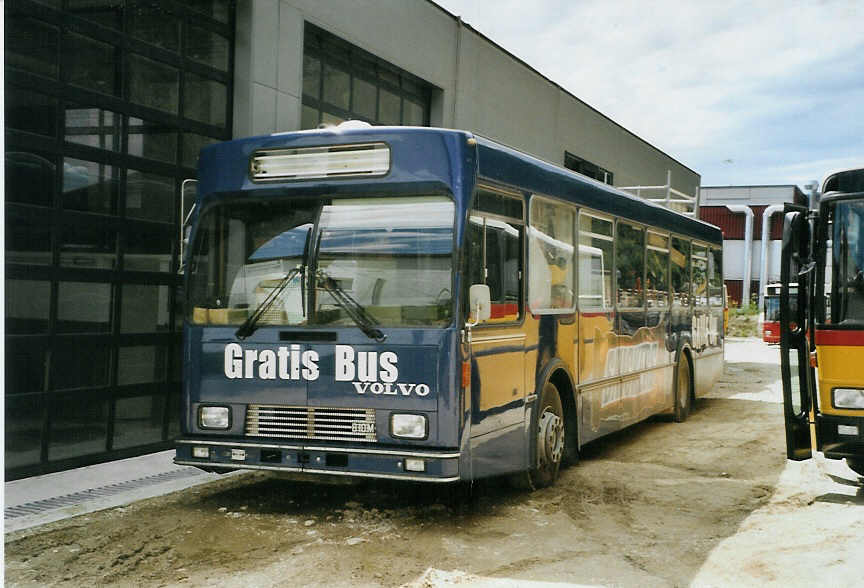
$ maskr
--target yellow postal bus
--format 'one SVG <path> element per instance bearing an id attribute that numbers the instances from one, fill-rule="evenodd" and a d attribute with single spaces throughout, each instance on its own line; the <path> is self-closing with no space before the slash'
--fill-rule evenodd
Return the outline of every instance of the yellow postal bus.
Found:
<path id="1" fill-rule="evenodd" d="M 864 167 L 830 174 L 823 183 L 819 210 L 807 211 L 787 205 L 782 250 L 780 309 L 781 331 L 781 363 L 788 458 L 795 460 L 809 459 L 814 449 L 823 452 L 828 459 L 845 459 L 850 468 L 864 476 Z"/>

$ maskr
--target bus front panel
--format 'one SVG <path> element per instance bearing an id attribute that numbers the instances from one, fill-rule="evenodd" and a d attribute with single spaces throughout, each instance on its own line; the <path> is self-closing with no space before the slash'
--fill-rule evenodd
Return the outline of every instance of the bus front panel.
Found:
<path id="1" fill-rule="evenodd" d="M 828 222 L 830 245 L 827 252 L 831 269 L 828 275 L 830 309 L 826 323 L 817 326 L 815 341 L 818 364 L 818 411 L 816 422 L 819 447 L 828 457 L 838 458 L 845 457 L 854 460 L 864 469 L 864 270 L 864 194 L 855 194 L 828 200 L 823 220 Z"/>
<path id="2" fill-rule="evenodd" d="M 178 444 L 178 462 L 211 469 L 249 468 L 453 482 L 459 475 L 460 406 L 457 379 L 459 336 L 454 326 L 453 267 L 455 204 L 450 195 L 432 194 L 314 197 L 287 190 L 253 198 L 247 193 L 228 194 L 201 212 L 188 263 L 186 408 L 185 436 Z"/>

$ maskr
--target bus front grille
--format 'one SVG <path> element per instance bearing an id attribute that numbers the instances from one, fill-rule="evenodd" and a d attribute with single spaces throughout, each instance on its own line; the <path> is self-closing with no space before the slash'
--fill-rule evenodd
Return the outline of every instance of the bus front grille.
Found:
<path id="1" fill-rule="evenodd" d="M 294 439 L 325 440 L 371 442 L 376 441 L 375 409 L 282 406 L 276 405 L 248 405 L 246 414 L 245 431 L 246 436 Z"/>

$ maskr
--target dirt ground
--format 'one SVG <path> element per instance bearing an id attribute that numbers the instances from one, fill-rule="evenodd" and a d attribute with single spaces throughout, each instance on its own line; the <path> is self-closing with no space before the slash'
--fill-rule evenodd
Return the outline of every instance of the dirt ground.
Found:
<path id="1" fill-rule="evenodd" d="M 6 580 L 9 586 L 99 585 L 352 586 L 422 586 L 448 584 L 523 585 L 530 581 L 623 586 L 738 585 L 856 585 L 864 575 L 864 493 L 850 472 L 830 478 L 842 463 L 786 464 L 776 351 L 752 339 L 728 343 L 726 373 L 709 398 L 701 399 L 687 422 L 649 421 L 584 448 L 579 464 L 563 470 L 557 486 L 532 493 L 515 491 L 498 479 L 475 485 L 471 500 L 453 489 L 391 483 L 307 483 L 261 473 L 233 477 L 178 493 L 6 535 Z"/>

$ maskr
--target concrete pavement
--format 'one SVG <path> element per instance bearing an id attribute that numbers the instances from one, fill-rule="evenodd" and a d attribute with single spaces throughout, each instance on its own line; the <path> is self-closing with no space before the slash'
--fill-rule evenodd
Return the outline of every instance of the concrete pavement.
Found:
<path id="1" fill-rule="evenodd" d="M 166 494 L 221 478 L 218 474 L 207 473 L 192 467 L 173 465 L 174 449 L 152 454 L 7 482 L 4 488 L 4 533 L 12 532 L 87 513 L 132 503 L 136 501 Z"/>

